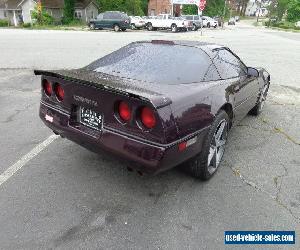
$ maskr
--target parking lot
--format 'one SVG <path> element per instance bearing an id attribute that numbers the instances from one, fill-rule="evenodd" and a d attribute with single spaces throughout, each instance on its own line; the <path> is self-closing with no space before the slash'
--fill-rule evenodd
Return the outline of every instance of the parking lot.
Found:
<path id="1" fill-rule="evenodd" d="M 200 31 L 180 33 L 137 31 L 122 32 L 98 31 L 49 31 L 0 29 L 0 142 L 0 249 L 211 249 L 232 249 L 236 247 L 224 245 L 224 230 L 277 230 L 296 231 L 296 245 L 270 246 L 262 249 L 299 249 L 300 221 L 300 69 L 300 33 L 284 32 L 255 27 L 246 22 L 223 29 L 204 29 L 202 36 Z M 33 75 L 33 69 L 49 69 L 78 68 L 133 41 L 154 39 L 187 40 L 201 40 L 227 45 L 242 58 L 248 66 L 262 66 L 271 73 L 271 86 L 264 112 L 258 118 L 249 116 L 231 131 L 223 163 L 214 177 L 206 183 L 192 178 L 178 169 L 174 169 L 156 176 L 140 176 L 134 172 L 128 172 L 129 163 L 118 160 L 104 154 L 95 154 L 67 140 L 55 136 L 43 125 L 38 116 L 40 93 L 40 78 Z M 249 245 L 245 249 L 261 249 Z"/>

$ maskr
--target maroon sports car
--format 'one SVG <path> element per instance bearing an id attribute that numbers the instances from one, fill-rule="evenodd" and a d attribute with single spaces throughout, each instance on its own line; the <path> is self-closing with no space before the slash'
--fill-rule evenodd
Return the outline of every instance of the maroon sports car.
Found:
<path id="1" fill-rule="evenodd" d="M 249 113 L 259 115 L 266 99 L 271 77 L 265 69 L 248 67 L 227 47 L 201 42 L 179 41 L 161 41 L 156 40 L 132 43 L 98 60 L 83 68 L 74 70 L 42 71 L 36 70 L 35 74 L 42 76 L 42 95 L 40 105 L 40 117 L 46 125 L 56 133 L 96 152 L 108 151 L 139 164 L 133 164 L 137 170 L 144 173 L 157 173 L 181 164 L 194 176 L 203 179 L 209 179 L 215 172 L 220 164 L 224 151 L 229 129 Z"/>

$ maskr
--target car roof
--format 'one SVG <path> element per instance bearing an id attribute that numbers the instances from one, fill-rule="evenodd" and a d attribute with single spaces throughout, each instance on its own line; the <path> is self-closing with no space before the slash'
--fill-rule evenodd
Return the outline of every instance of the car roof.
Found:
<path id="1" fill-rule="evenodd" d="M 212 55 L 214 51 L 215 50 L 220 49 L 224 49 L 228 47 L 221 45 L 213 43 L 198 41 L 180 40 L 153 40 L 151 41 L 140 41 L 134 42 L 131 44 L 138 43 L 148 43 L 166 45 L 175 45 L 182 46 L 193 47 L 201 49 L 209 55 Z"/>

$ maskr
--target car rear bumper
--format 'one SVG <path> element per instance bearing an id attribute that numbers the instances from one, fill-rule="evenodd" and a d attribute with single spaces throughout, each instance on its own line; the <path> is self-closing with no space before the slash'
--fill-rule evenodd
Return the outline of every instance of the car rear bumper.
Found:
<path id="1" fill-rule="evenodd" d="M 209 128 L 208 127 L 193 135 L 182 140 L 177 141 L 170 144 L 160 145 L 137 139 L 108 127 L 103 126 L 101 133 L 83 126 L 77 127 L 69 123 L 71 115 L 64 111 L 41 102 L 39 115 L 44 123 L 57 134 L 69 139 L 90 150 L 97 153 L 103 153 L 107 152 L 132 162 L 131 167 L 148 174 L 154 174 L 171 168 L 185 161 L 199 153 L 201 150 L 203 140 Z M 191 140 L 191 137 L 195 142 L 184 150 L 179 152 L 178 144 L 185 140 Z"/>

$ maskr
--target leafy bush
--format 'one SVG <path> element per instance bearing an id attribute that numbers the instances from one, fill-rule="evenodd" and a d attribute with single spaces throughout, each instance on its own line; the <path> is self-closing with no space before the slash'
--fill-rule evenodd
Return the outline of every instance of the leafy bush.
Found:
<path id="1" fill-rule="evenodd" d="M 69 22 L 68 25 L 69 26 L 86 26 L 86 22 L 85 24 L 82 20 L 77 19 L 77 21 L 75 18 L 74 20 Z"/>
<path id="2" fill-rule="evenodd" d="M 21 25 L 23 26 L 21 27 L 26 28 L 30 28 L 31 27 L 31 23 L 25 23 Z"/>
<path id="3" fill-rule="evenodd" d="M 288 6 L 287 15 L 287 20 L 291 22 L 295 22 L 300 21 L 300 0 L 291 0 Z"/>
<path id="4" fill-rule="evenodd" d="M 283 21 L 277 22 L 267 21 L 263 24 L 265 24 L 265 26 L 271 27 L 275 27 L 283 29 L 287 29 L 287 30 L 289 29 L 300 30 L 300 27 L 295 27 L 295 24 L 292 22 Z"/>
<path id="5" fill-rule="evenodd" d="M 32 19 L 36 20 L 36 23 L 40 25 L 50 25 L 54 24 L 54 18 L 47 12 L 43 9 L 42 10 L 41 15 L 38 11 L 37 7 L 35 7 L 35 8 L 32 12 Z"/>
<path id="6" fill-rule="evenodd" d="M 0 27 L 5 27 L 9 26 L 9 21 L 7 20 L 0 20 Z"/>

